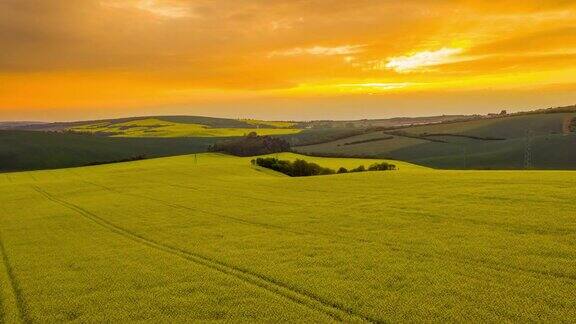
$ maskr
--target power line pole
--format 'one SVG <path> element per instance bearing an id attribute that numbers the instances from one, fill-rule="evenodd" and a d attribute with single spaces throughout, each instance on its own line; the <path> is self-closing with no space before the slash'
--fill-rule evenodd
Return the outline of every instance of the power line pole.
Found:
<path id="1" fill-rule="evenodd" d="M 526 133 L 525 151 L 524 156 L 524 166 L 526 170 L 532 169 L 533 167 L 532 145 L 533 139 L 533 132 L 530 128 Z"/>

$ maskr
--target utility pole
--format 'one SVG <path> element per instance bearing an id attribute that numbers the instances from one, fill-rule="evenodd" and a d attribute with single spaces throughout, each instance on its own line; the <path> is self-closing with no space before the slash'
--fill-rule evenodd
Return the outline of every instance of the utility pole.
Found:
<path id="1" fill-rule="evenodd" d="M 524 158 L 524 166 L 526 170 L 532 169 L 533 167 L 532 145 L 533 139 L 533 132 L 530 128 L 526 133 L 525 149 Z"/>

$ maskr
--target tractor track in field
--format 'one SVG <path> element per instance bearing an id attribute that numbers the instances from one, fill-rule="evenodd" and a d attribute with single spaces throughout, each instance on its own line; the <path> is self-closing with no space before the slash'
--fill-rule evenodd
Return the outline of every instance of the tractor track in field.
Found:
<path id="1" fill-rule="evenodd" d="M 374 243 L 374 242 L 360 238 L 345 236 L 346 235 L 331 234 L 315 231 L 295 230 L 282 226 L 259 222 L 250 221 L 240 218 L 186 206 L 169 202 L 159 199 L 143 195 L 129 193 L 125 192 L 88 181 L 82 180 L 84 182 L 118 194 L 144 199 L 158 203 L 171 208 L 176 209 L 201 213 L 233 221 L 241 224 L 262 227 L 268 229 L 300 235 L 324 236 L 333 239 L 337 238 L 362 243 Z M 183 186 L 177 186 L 185 189 L 194 190 L 194 189 Z"/>
<path id="2" fill-rule="evenodd" d="M 279 204 L 287 206 L 292 206 L 295 204 L 282 201 L 260 198 L 251 196 L 236 194 L 238 193 L 230 193 L 236 197 L 257 201 L 268 203 Z M 182 185 L 170 183 L 159 181 L 145 181 L 152 184 L 159 184 L 176 188 L 198 191 L 200 192 L 204 188 L 195 187 L 187 185 Z M 106 189 L 111 190 L 115 190 L 110 188 L 109 188 L 100 184 L 94 183 L 83 179 L 82 181 Z M 76 172 L 75 172 L 71 172 L 79 177 L 84 177 Z M 183 175 L 189 176 L 189 174 L 182 172 L 179 173 Z"/>
<path id="3" fill-rule="evenodd" d="M 128 193 L 92 182 L 84 180 L 81 181 L 118 194 L 144 199 L 162 204 L 171 208 L 201 213 L 227 219 L 241 224 L 261 227 L 272 230 L 300 235 L 322 236 L 331 239 L 342 239 L 356 242 L 364 244 L 370 244 L 383 245 L 395 252 L 405 252 L 410 253 L 418 257 L 438 260 L 443 259 L 448 259 L 459 264 L 477 266 L 496 271 L 515 271 L 530 274 L 536 277 L 552 277 L 561 278 L 573 281 L 576 280 L 574 276 L 540 270 L 528 269 L 516 266 L 495 264 L 496 263 L 472 259 L 465 260 L 457 257 L 445 255 L 440 257 L 436 255 L 398 246 L 390 243 L 381 242 L 343 235 L 324 233 L 324 232 L 304 230 L 294 230 L 281 226 L 265 223 L 248 221 L 244 219 L 189 207 L 177 204 L 167 202 L 163 200 L 142 195 Z M 191 190 L 198 190 L 200 189 L 183 186 L 176 186 Z"/>
<path id="4" fill-rule="evenodd" d="M 308 233 L 306 233 L 285 228 L 285 227 L 265 223 L 249 221 L 241 218 L 230 216 L 208 211 L 190 207 L 172 203 L 159 199 L 137 194 L 129 193 L 125 192 L 85 180 L 81 180 L 84 182 L 101 188 L 108 191 L 123 195 L 151 201 L 158 203 L 170 208 L 206 214 L 209 215 L 214 216 L 242 224 L 247 225 L 262 227 L 267 229 L 283 231 L 295 234 L 303 235 Z"/>
<path id="5" fill-rule="evenodd" d="M 23 323 L 33 323 L 28 314 L 26 303 L 20 287 L 18 282 L 15 277 L 14 272 L 6 251 L 2 238 L 0 236 L 0 253 L 2 261 L 2 265 L 3 269 L 6 273 L 9 281 L 10 288 L 14 296 L 16 309 L 18 313 L 17 316 Z M 0 307 L 4 307 L 4 306 L 0 304 Z"/>
<path id="6" fill-rule="evenodd" d="M 38 180 L 34 175 L 32 172 L 28 172 L 28 174 L 30 177 L 34 182 L 38 182 Z"/>
<path id="7" fill-rule="evenodd" d="M 454 262 L 465 265 L 472 265 L 496 271 L 513 271 L 530 274 L 537 278 L 546 277 L 554 277 L 572 281 L 576 281 L 576 276 L 573 275 L 534 269 L 527 269 L 520 266 L 501 264 L 489 261 L 472 259 L 466 260 L 456 256 L 449 256 L 445 255 L 439 256 L 403 247 L 399 247 L 394 244 L 366 239 L 337 234 L 306 230 L 302 231 L 293 230 L 285 227 L 265 223 L 253 222 L 239 218 L 201 210 L 181 205 L 173 204 L 162 200 L 141 195 L 127 193 L 85 180 L 81 180 L 85 182 L 119 194 L 128 195 L 161 203 L 169 207 L 185 210 L 203 213 L 227 219 L 247 225 L 259 226 L 273 230 L 277 230 L 300 235 L 316 235 L 334 239 L 338 238 L 358 242 L 364 244 L 369 244 L 384 245 L 392 251 L 397 252 L 405 252 L 410 253 L 416 256 L 431 259 L 449 259 Z M 313 189 L 300 189 L 301 191 L 319 193 L 334 194 L 330 191 Z M 172 186 L 190 190 L 200 191 L 200 188 L 193 187 L 182 185 L 174 185 Z M 211 179 L 217 182 L 228 183 L 234 183 L 233 181 L 218 179 Z M 260 186 L 275 189 L 278 187 L 259 184 Z M 162 182 L 158 182 L 159 184 L 170 185 Z M 402 208 L 397 211 L 406 212 Z M 189 174 L 182 172 L 183 176 Z M 249 199 L 254 197 L 245 197 Z M 276 201 L 269 201 L 276 203 Z"/>
<path id="8" fill-rule="evenodd" d="M 76 213 L 106 229 L 134 242 L 138 243 L 153 249 L 164 252 L 196 264 L 201 265 L 265 290 L 275 295 L 282 297 L 309 309 L 325 314 L 338 321 L 376 322 L 383 322 L 380 320 L 355 312 L 351 309 L 297 288 L 292 287 L 274 278 L 259 274 L 243 268 L 220 261 L 216 259 L 158 242 L 114 224 L 103 218 L 76 205 L 55 197 L 37 186 L 33 186 L 34 190 L 49 200 Z"/>

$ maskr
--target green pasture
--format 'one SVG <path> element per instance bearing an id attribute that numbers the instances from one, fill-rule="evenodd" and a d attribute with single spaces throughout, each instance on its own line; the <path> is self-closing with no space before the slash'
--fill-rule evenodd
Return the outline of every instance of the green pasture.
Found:
<path id="1" fill-rule="evenodd" d="M 557 113 L 514 116 L 499 118 L 409 127 L 398 130 L 380 130 L 310 145 L 295 145 L 294 150 L 300 153 L 316 155 L 348 156 L 397 159 L 436 168 L 453 169 L 524 169 L 527 149 L 531 151 L 530 169 L 576 169 L 576 134 L 565 126 L 572 118 L 576 118 L 576 113 Z M 391 135 L 392 139 L 373 141 L 369 140 L 384 138 Z"/>
<path id="2" fill-rule="evenodd" d="M 0 322 L 179 322 L 202 321 L 261 322 L 572 322 L 576 316 L 576 223 L 573 200 L 576 195 L 576 172 L 556 171 L 440 171 L 393 161 L 401 170 L 299 178 L 292 178 L 251 166 L 250 159 L 214 154 L 200 154 L 90 167 L 0 174 Z M 368 160 L 305 158 L 327 167 L 369 165 Z M 296 155 L 280 153 L 279 158 L 294 159 Z"/>
<path id="3" fill-rule="evenodd" d="M 262 127 L 267 128 L 265 127 L 282 128 L 292 128 L 298 125 L 294 122 L 280 121 L 267 121 L 252 119 L 243 119 L 239 121 L 241 121 L 253 126 Z"/>
<path id="4" fill-rule="evenodd" d="M 407 133 L 415 135 L 440 133 L 459 134 L 510 139 L 526 137 L 528 130 L 535 136 L 558 134 L 564 133 L 563 125 L 567 119 L 571 119 L 576 117 L 576 113 L 556 113 L 552 114 L 534 114 L 488 119 L 484 119 L 451 123 L 426 125 L 410 127 L 403 130 Z"/>
<path id="5" fill-rule="evenodd" d="M 201 124 L 172 122 L 155 118 L 147 118 L 116 123 L 106 122 L 100 122 L 92 124 L 71 127 L 70 130 L 77 132 L 83 132 L 103 134 L 108 134 L 114 137 L 226 137 L 243 136 L 251 132 L 255 132 L 261 135 L 275 135 L 294 134 L 301 131 L 297 129 L 281 128 L 216 128 Z"/>
<path id="6" fill-rule="evenodd" d="M 124 138 L 53 132 L 27 131 L 0 131 L 0 172 L 61 168 L 87 165 L 91 163 L 97 163 L 117 161 L 142 156 L 148 158 L 178 155 L 202 152 L 206 152 L 209 146 L 222 138 L 210 137 L 186 138 Z"/>

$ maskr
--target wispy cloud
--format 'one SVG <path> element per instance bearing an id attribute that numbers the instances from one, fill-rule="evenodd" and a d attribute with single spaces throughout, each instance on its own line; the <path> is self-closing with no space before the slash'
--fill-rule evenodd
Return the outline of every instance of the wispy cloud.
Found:
<path id="1" fill-rule="evenodd" d="M 180 18 L 192 16 L 192 10 L 189 6 L 161 3 L 156 0 L 148 0 L 126 1 L 108 0 L 106 1 L 101 1 L 102 5 L 115 8 L 131 8 L 143 11 L 148 12 L 157 16 L 168 18 Z"/>
<path id="2" fill-rule="evenodd" d="M 462 91 L 496 91 L 498 99 L 491 101 L 481 96 L 472 104 L 502 106 L 500 91 L 551 84 L 576 84 L 576 0 L 481 1 L 425 0 L 398 1 L 364 0 L 359 1 L 223 0 L 0 0 L 0 119 L 3 111 L 81 107 L 112 107 L 119 115 L 125 106 L 169 105 L 192 101 L 200 105 L 217 101 L 225 94 L 233 107 L 254 107 L 257 102 L 268 112 L 271 98 L 307 98 L 312 111 L 324 105 L 349 106 L 340 101 L 342 94 L 353 93 L 360 107 L 382 107 L 371 99 L 363 101 L 361 94 L 385 94 L 415 103 L 417 98 L 437 99 L 439 111 L 448 108 L 449 97 L 465 100 L 454 103 L 453 109 L 469 109 L 470 99 L 454 93 Z M 574 99 L 573 87 L 554 91 L 542 88 L 539 98 L 548 105 Z M 179 89 L 196 89 L 193 93 L 180 94 Z M 218 93 L 203 94 L 206 89 L 218 89 Z M 428 101 L 422 100 L 422 106 L 429 107 Z M 350 104 L 350 111 L 358 111 Z"/>
<path id="3" fill-rule="evenodd" d="M 465 51 L 460 48 L 443 48 L 433 51 L 423 51 L 404 56 L 395 57 L 391 57 L 384 61 L 378 61 L 373 63 L 373 69 L 379 70 L 388 69 L 393 70 L 399 73 L 407 73 L 424 69 L 430 67 L 448 63 L 456 62 L 460 60 L 457 56 Z"/>
<path id="4" fill-rule="evenodd" d="M 404 82 L 402 83 L 381 83 L 375 82 L 377 83 L 358 83 L 344 84 L 340 84 L 339 87 L 354 88 L 359 88 L 377 90 L 391 90 L 404 88 L 413 85 L 413 83 Z"/>
<path id="5" fill-rule="evenodd" d="M 323 56 L 348 55 L 355 54 L 363 51 L 366 45 L 342 45 L 344 46 L 329 47 L 319 46 L 307 47 L 305 48 L 299 47 L 286 50 L 276 51 L 271 52 L 270 55 L 271 57 L 276 56 L 300 56 L 304 55 Z"/>

